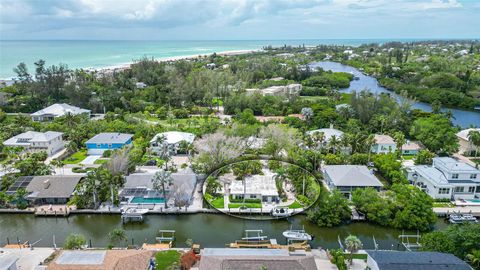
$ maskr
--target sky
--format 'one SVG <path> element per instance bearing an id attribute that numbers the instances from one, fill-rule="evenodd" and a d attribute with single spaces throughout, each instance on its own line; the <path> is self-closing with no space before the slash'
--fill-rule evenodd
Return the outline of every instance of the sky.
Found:
<path id="1" fill-rule="evenodd" d="M 73 39 L 86 40 L 186 40 L 311 39 L 437 38 L 480 38 L 480 0 L 288 0 L 98 0 L 0 0 L 0 40 L 69 40 Z"/>

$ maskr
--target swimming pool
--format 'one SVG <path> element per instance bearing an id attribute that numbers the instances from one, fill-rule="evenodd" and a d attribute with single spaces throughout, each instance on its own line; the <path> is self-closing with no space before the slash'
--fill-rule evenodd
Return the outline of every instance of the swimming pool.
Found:
<path id="1" fill-rule="evenodd" d="M 466 199 L 467 202 L 478 203 L 480 204 L 480 199 Z"/>
<path id="2" fill-rule="evenodd" d="M 139 197 L 135 197 L 129 202 L 131 203 L 146 204 L 163 203 L 165 202 L 164 198 L 149 198 Z"/>

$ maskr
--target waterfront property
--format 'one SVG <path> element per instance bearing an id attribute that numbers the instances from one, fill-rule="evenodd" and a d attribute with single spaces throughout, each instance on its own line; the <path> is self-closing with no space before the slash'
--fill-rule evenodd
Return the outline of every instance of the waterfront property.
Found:
<path id="1" fill-rule="evenodd" d="M 312 270 L 318 269 L 313 256 L 304 254 L 295 255 L 291 255 L 287 249 L 255 249 L 243 248 L 239 249 L 225 248 L 206 248 L 201 251 L 201 258 L 199 268 L 201 270 L 243 269 L 266 269 L 289 270 L 295 269 Z"/>
<path id="2" fill-rule="evenodd" d="M 476 146 L 470 141 L 469 137 L 469 133 L 472 131 L 479 131 L 480 133 L 480 128 L 468 128 L 470 129 L 465 129 L 458 132 L 456 135 L 458 139 L 459 145 L 459 153 L 464 154 L 474 154 L 475 150 L 480 150 L 480 149 L 476 149 Z"/>
<path id="3" fill-rule="evenodd" d="M 102 155 L 104 151 L 108 150 L 112 150 L 119 149 L 123 147 L 132 143 L 132 139 L 133 135 L 131 134 L 117 133 L 101 133 L 96 135 L 90 139 L 86 142 L 86 146 L 88 155 Z"/>
<path id="4" fill-rule="evenodd" d="M 76 115 L 85 114 L 90 116 L 91 110 L 84 109 L 64 103 L 57 103 L 38 111 L 31 114 L 32 121 L 44 122 L 42 121 L 51 121 L 58 117 L 64 116 L 68 114 Z"/>
<path id="5" fill-rule="evenodd" d="M 176 153 L 178 152 L 181 146 L 182 142 L 189 144 L 193 143 L 194 139 L 195 139 L 195 135 L 191 133 L 175 131 L 168 131 L 170 132 L 158 133 L 152 138 L 150 142 L 150 151 L 156 154 L 160 153 L 165 145 L 173 152 Z"/>
<path id="6" fill-rule="evenodd" d="M 424 146 L 420 143 L 422 142 L 414 141 L 407 141 L 403 146 L 402 144 L 401 153 L 403 155 L 407 155 L 411 156 L 413 155 L 417 155 L 419 151 L 424 149 Z"/>
<path id="7" fill-rule="evenodd" d="M 143 250 L 134 250 L 130 249 L 128 250 L 81 250 L 71 251 L 67 250 L 61 251 L 51 263 L 47 265 L 47 270 L 60 270 L 83 269 L 123 270 L 147 270 L 151 264 L 154 253 L 153 251 Z"/>
<path id="8" fill-rule="evenodd" d="M 28 131 L 12 137 L 3 142 L 3 145 L 13 147 L 20 147 L 24 148 L 25 152 L 39 152 L 43 151 L 47 153 L 48 157 L 64 149 L 65 144 L 63 140 L 63 133 L 59 132 L 52 131 L 42 132 Z"/>
<path id="9" fill-rule="evenodd" d="M 480 170 L 470 165 L 449 157 L 437 157 L 433 159 L 433 166 L 421 165 L 409 167 L 407 176 L 409 181 L 420 188 L 434 199 L 474 199 L 475 197 L 480 195 Z"/>
<path id="10" fill-rule="evenodd" d="M 325 182 L 330 190 L 338 189 L 345 197 L 350 198 L 352 193 L 355 189 L 371 187 L 379 191 L 383 186 L 383 185 L 377 178 L 373 173 L 373 171 L 369 170 L 366 166 L 360 165 L 326 165 L 323 170 Z"/>
<path id="11" fill-rule="evenodd" d="M 279 196 L 278 192 L 274 178 L 273 179 L 274 174 L 270 172 L 267 172 L 262 175 L 253 175 L 245 178 L 245 188 L 243 181 L 237 180 L 233 180 L 229 187 L 230 189 L 230 193 L 234 199 L 243 199 L 245 196 L 245 199 L 259 199 L 265 203 L 279 202 Z"/>
<path id="12" fill-rule="evenodd" d="M 382 250 L 367 250 L 367 267 L 372 270 L 395 270 L 399 269 L 418 270 L 447 270 L 451 269 L 460 270 L 471 270 L 472 268 L 465 262 L 453 255 L 452 254 L 436 252 L 417 252 Z"/>
<path id="13" fill-rule="evenodd" d="M 371 148 L 371 152 L 379 154 L 384 153 L 384 154 L 388 153 L 392 153 L 396 151 L 396 144 L 394 140 L 391 136 L 387 135 L 375 134 L 374 138 L 375 142 L 372 146 Z"/>
<path id="14" fill-rule="evenodd" d="M 147 204 L 155 204 L 164 203 L 165 200 L 162 191 L 153 189 L 153 183 L 154 173 L 134 173 L 127 176 L 124 186 L 119 195 L 121 201 L 132 203 Z M 176 188 L 182 188 L 183 192 L 191 197 L 195 188 L 197 179 L 195 173 L 185 173 L 173 173 L 171 174 L 173 181 L 171 185 L 166 184 L 165 187 L 168 199 L 170 193 Z"/>
<path id="15" fill-rule="evenodd" d="M 250 89 L 246 89 L 246 92 L 250 94 L 257 93 L 259 93 L 264 96 L 293 96 L 297 95 L 301 92 L 302 88 L 302 84 L 288 84 L 290 85 L 280 86 L 272 86 L 265 88 L 261 89 L 255 88 Z"/>
<path id="16" fill-rule="evenodd" d="M 49 175 L 47 176 L 25 176 L 19 177 L 9 189 L 6 194 L 15 194 L 18 189 L 23 188 L 27 191 L 26 199 L 35 205 L 54 204 L 66 204 L 74 194 L 75 188 L 82 178 L 84 176 Z"/>

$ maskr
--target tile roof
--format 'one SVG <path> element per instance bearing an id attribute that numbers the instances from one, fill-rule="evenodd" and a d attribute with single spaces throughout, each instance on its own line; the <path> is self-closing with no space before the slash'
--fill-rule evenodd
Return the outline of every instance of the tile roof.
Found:
<path id="1" fill-rule="evenodd" d="M 328 176 L 334 184 L 336 186 L 359 186 L 382 187 L 383 185 L 376 177 L 366 166 L 360 165 L 328 165 L 324 167 L 324 171 Z"/>
<path id="2" fill-rule="evenodd" d="M 154 251 L 136 250 L 108 250 L 106 251 L 64 251 L 51 263 L 47 267 L 48 270 L 143 270 L 148 269 L 150 258 L 154 255 Z"/>
<path id="3" fill-rule="evenodd" d="M 382 251 L 366 250 L 367 254 L 377 263 L 379 270 L 402 270 L 406 269 L 411 270 L 470 270 L 473 269 L 465 262 L 451 254 L 436 252 L 413 252 L 391 251 Z"/>
<path id="4" fill-rule="evenodd" d="M 53 115 L 59 117 L 57 116 L 62 116 L 68 113 L 75 115 L 85 113 L 90 113 L 91 111 L 74 106 L 64 103 L 57 103 L 38 111 L 31 114 L 31 116 Z"/>
<path id="5" fill-rule="evenodd" d="M 469 132 L 475 130 L 480 132 L 480 128 L 468 128 L 470 129 L 466 129 L 459 131 L 456 135 L 456 136 L 466 141 L 470 140 L 469 139 Z"/>
<path id="6" fill-rule="evenodd" d="M 121 143 L 121 144 L 125 143 L 134 136 L 132 135 L 134 134 L 116 133 L 99 133 L 87 141 L 86 144 L 90 144 L 115 143 Z"/>

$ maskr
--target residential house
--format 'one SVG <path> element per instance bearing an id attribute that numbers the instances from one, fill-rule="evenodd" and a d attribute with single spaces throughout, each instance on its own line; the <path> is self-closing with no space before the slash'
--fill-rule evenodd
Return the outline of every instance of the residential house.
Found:
<path id="1" fill-rule="evenodd" d="M 17 135 L 3 142 L 3 145 L 13 147 L 23 147 L 26 152 L 39 152 L 43 151 L 47 153 L 48 157 L 64 149 L 65 144 L 63 140 L 63 133 L 51 131 L 43 132 L 28 131 Z"/>
<path id="2" fill-rule="evenodd" d="M 84 176 L 60 175 L 48 175 L 44 176 L 25 176 L 19 177 L 9 189 L 6 194 L 14 195 L 19 188 L 24 188 L 28 194 L 25 198 L 35 205 L 54 204 L 66 204 L 74 194 L 75 188 Z"/>
<path id="3" fill-rule="evenodd" d="M 65 250 L 61 251 L 59 255 L 47 266 L 46 270 L 71 270 L 75 269 L 94 270 L 146 270 L 154 268 L 153 251 L 145 250 L 123 249 L 125 250 L 77 250 L 73 251 Z"/>
<path id="4" fill-rule="evenodd" d="M 401 153 L 403 155 L 417 155 L 419 151 L 424 149 L 424 147 L 420 142 L 416 141 L 407 141 L 403 146 L 402 144 Z"/>
<path id="5" fill-rule="evenodd" d="M 367 269 L 374 270 L 402 270 L 400 269 L 416 270 L 473 270 L 467 263 L 453 255 L 448 253 L 432 252 L 419 252 L 421 251 L 414 252 L 404 251 L 382 250 L 367 250 Z"/>
<path id="6" fill-rule="evenodd" d="M 371 148 L 371 152 L 379 154 L 384 153 L 382 154 L 392 153 L 396 151 L 396 144 L 394 140 L 391 136 L 387 135 L 385 135 L 375 134 L 374 139 L 374 143 Z"/>
<path id="7" fill-rule="evenodd" d="M 333 137 L 334 138 L 335 137 L 337 141 L 340 141 L 343 136 L 344 136 L 344 132 L 341 131 L 332 127 L 334 126 L 330 124 L 330 128 L 324 128 L 315 130 L 307 131 L 306 134 L 310 136 L 312 136 L 317 133 L 323 133 L 323 141 L 321 146 L 323 147 L 327 147 L 330 143 Z"/>
<path id="8" fill-rule="evenodd" d="M 280 86 L 271 86 L 266 88 L 260 89 L 256 88 L 246 89 L 246 92 L 249 94 L 259 93 L 263 95 L 264 96 L 292 96 L 297 95 L 301 92 L 302 88 L 302 84 L 288 84 L 290 85 Z"/>
<path id="9" fill-rule="evenodd" d="M 88 155 L 102 155 L 104 151 L 108 150 L 112 150 L 119 149 L 123 147 L 132 143 L 132 139 L 133 135 L 131 134 L 117 133 L 101 133 L 96 135 L 90 139 L 86 142 L 86 146 Z"/>
<path id="10" fill-rule="evenodd" d="M 421 165 L 409 167 L 407 171 L 407 177 L 410 182 L 420 188 L 433 198 L 436 199 L 473 199 L 477 196 L 480 196 L 480 170 L 470 165 L 449 157 L 437 157 L 433 159 L 433 166 Z"/>
<path id="11" fill-rule="evenodd" d="M 185 142 L 189 144 L 193 143 L 194 139 L 195 139 L 195 135 L 191 133 L 174 131 L 168 131 L 170 132 L 158 133 L 152 138 L 150 142 L 150 151 L 157 154 L 161 152 L 165 144 L 169 147 L 170 151 L 177 153 L 182 142 Z"/>
<path id="12" fill-rule="evenodd" d="M 255 175 L 246 177 L 245 182 L 245 189 L 242 181 L 238 180 L 232 181 L 229 187 L 230 191 L 230 195 L 235 199 L 244 199 L 244 195 L 246 199 L 260 199 L 261 201 L 266 203 L 279 202 L 279 196 L 274 178 L 274 173 L 266 173 L 263 175 Z"/>
<path id="13" fill-rule="evenodd" d="M 38 111 L 31 114 L 32 120 L 41 122 L 46 121 L 51 121 L 55 118 L 67 115 L 68 114 L 76 115 L 85 114 L 90 116 L 91 110 L 84 109 L 64 103 L 57 103 Z"/>
<path id="14" fill-rule="evenodd" d="M 462 130 L 456 134 L 459 144 L 459 153 L 464 154 L 474 154 L 476 147 L 469 139 L 469 133 L 472 131 L 479 131 L 480 133 L 480 128 L 468 128 L 470 129 L 466 129 Z M 479 150 L 480 150 L 480 149 L 476 149 Z"/>
<path id="15" fill-rule="evenodd" d="M 239 249 L 227 248 L 205 248 L 200 252 L 201 258 L 199 266 L 199 270 L 219 270 L 230 269 L 243 270 L 264 269 L 287 270 L 314 270 L 318 269 L 313 256 L 305 254 L 292 255 L 287 249 L 255 249 L 243 248 Z"/>
<path id="16" fill-rule="evenodd" d="M 365 166 L 361 165 L 326 165 L 323 170 L 325 182 L 330 190 L 338 189 L 346 198 L 351 198 L 351 195 L 356 189 L 361 188 L 363 189 L 369 187 L 379 190 L 384 186 L 377 178 L 372 171 Z"/>
<path id="17" fill-rule="evenodd" d="M 125 177 L 125 183 L 123 188 L 120 192 L 119 198 L 123 201 L 130 202 L 136 198 L 164 198 L 162 191 L 154 190 L 153 185 L 154 173 L 133 173 Z M 171 174 L 173 181 L 171 185 L 165 185 L 165 189 L 167 194 L 171 192 L 176 187 L 182 187 L 187 195 L 189 193 L 192 197 L 196 185 L 197 179 L 196 175 L 192 172 L 183 172 L 179 173 L 173 173 Z"/>

